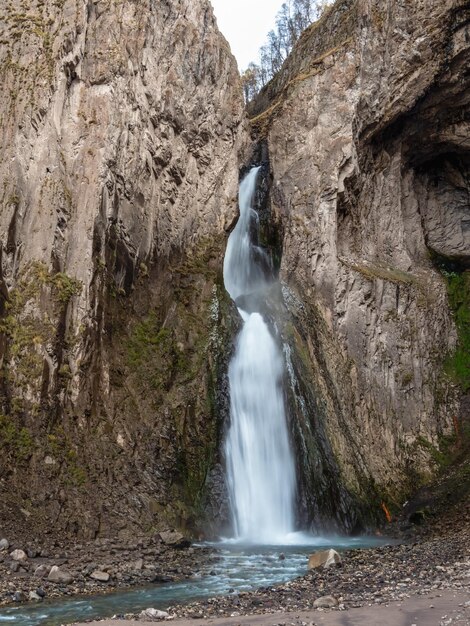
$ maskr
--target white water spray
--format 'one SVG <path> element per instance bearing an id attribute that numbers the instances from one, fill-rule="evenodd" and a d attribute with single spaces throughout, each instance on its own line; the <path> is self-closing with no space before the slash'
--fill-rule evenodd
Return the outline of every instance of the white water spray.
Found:
<path id="1" fill-rule="evenodd" d="M 260 312 L 249 313 L 239 308 L 244 324 L 236 342 L 236 350 L 229 367 L 229 377 L 231 404 L 231 422 L 225 445 L 229 492 L 236 540 L 263 544 L 283 544 L 294 529 L 295 470 L 289 440 L 282 387 L 283 365 L 281 354 Z M 258 232 L 258 216 L 251 206 L 259 168 L 253 168 L 242 182 L 239 190 L 240 218 L 228 241 L 224 264 L 224 284 L 233 301 L 243 296 L 251 296 L 251 300 L 262 297 L 263 291 L 270 285 L 261 262 L 266 259 L 263 251 L 254 243 Z"/>

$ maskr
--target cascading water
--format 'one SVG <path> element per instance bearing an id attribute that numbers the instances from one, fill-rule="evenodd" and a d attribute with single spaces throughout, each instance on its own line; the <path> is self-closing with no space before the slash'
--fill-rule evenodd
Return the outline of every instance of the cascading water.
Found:
<path id="1" fill-rule="evenodd" d="M 295 470 L 289 440 L 282 387 L 283 363 L 280 351 L 262 315 L 256 310 L 263 299 L 263 293 L 271 284 L 265 268 L 269 267 L 264 251 L 256 245 L 258 233 L 258 217 L 252 206 L 259 168 L 253 168 L 241 182 L 239 194 L 240 218 L 228 241 L 224 264 L 224 278 L 225 288 L 236 303 L 244 323 L 237 340 L 235 353 L 229 367 L 229 379 L 231 403 L 231 422 L 225 445 L 230 500 L 236 540 L 264 544 L 284 544 L 288 534 L 294 531 Z"/>

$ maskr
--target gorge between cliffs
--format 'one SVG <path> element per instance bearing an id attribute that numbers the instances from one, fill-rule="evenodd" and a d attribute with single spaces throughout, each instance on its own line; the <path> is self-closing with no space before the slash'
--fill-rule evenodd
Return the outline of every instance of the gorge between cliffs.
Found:
<path id="1" fill-rule="evenodd" d="M 152 583 L 182 582 L 200 559 L 207 579 L 212 571 L 210 542 L 328 547 L 348 547 L 378 533 L 403 541 L 435 527 L 468 540 L 470 400 L 470 8 L 465 0 L 336 0 L 302 33 L 280 69 L 249 103 L 245 103 L 239 70 L 208 0 L 7 0 L 0 5 L 0 421 L 0 541 L 0 604 L 12 602 L 17 591 L 37 589 L 36 567 L 50 567 L 42 584 L 47 594 L 84 593 Z M 457 539 L 449 539 L 442 567 L 468 557 Z M 46 581 L 51 567 L 68 565 L 74 582 Z M 295 548 L 285 553 L 291 577 L 300 573 Z M 107 565 L 98 560 L 90 545 L 114 555 Z M 156 567 L 149 554 L 161 554 L 166 566 Z M 12 550 L 23 549 L 26 559 L 15 561 Z M 92 578 L 101 562 L 106 579 Z M 232 564 L 232 547 L 219 558 Z M 284 582 L 277 572 L 268 584 Z M 82 547 L 89 560 L 79 566 Z"/>

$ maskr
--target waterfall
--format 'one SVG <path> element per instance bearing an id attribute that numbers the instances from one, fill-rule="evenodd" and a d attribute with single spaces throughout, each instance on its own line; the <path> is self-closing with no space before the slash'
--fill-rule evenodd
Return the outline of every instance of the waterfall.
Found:
<path id="1" fill-rule="evenodd" d="M 270 286 L 269 264 L 265 253 L 257 244 L 259 226 L 257 213 L 251 208 L 259 169 L 254 167 L 242 181 L 239 192 L 240 218 L 228 241 L 224 262 L 224 281 L 226 289 L 237 305 L 243 321 L 243 327 L 237 339 L 235 352 L 229 367 L 229 377 L 231 421 L 225 444 L 227 479 L 236 540 L 265 544 L 282 544 L 294 529 L 295 472 L 287 426 L 282 385 L 283 363 L 280 351 L 259 309 L 259 304 L 263 302 L 263 292 Z"/>

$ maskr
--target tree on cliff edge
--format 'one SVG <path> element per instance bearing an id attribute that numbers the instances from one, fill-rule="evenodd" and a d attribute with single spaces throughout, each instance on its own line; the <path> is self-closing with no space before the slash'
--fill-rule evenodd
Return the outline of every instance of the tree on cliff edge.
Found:
<path id="1" fill-rule="evenodd" d="M 331 5 L 331 0 L 287 0 L 282 5 L 276 17 L 276 27 L 268 33 L 266 43 L 260 48 L 258 64 L 251 62 L 246 70 L 242 74 L 242 80 L 245 99 L 247 103 L 253 99 L 264 85 L 277 73 L 303 31 L 314 21 L 319 18 L 327 7 Z"/>

